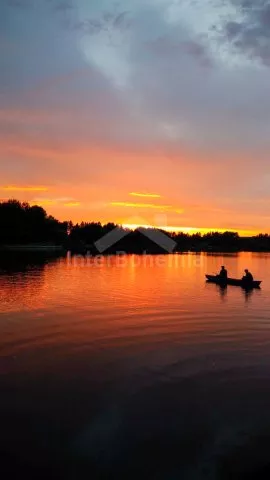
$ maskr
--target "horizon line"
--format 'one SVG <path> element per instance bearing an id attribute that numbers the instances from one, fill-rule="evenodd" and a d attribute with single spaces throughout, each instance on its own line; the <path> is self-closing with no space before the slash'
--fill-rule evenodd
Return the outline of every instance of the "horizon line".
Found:
<path id="1" fill-rule="evenodd" d="M 109 223 L 112 223 L 123 228 L 134 230 L 138 228 L 153 229 L 157 229 L 165 231 L 169 233 L 183 233 L 192 235 L 198 233 L 204 235 L 208 233 L 222 233 L 229 232 L 236 233 L 240 236 L 245 237 L 251 237 L 261 235 L 259 234 L 265 235 L 270 233 L 261 230 L 243 229 L 237 229 L 229 227 L 199 227 L 181 226 L 159 225 L 154 225 L 139 223 L 129 223 L 113 221 L 107 221 L 103 222 L 99 220 L 86 220 L 74 221 L 70 219 L 68 220 L 60 220 L 56 218 L 56 220 L 64 222 L 65 221 L 70 221 L 74 224 L 87 223 L 99 223 L 103 226 Z M 23 201 L 11 198 L 11 199 L 0 199 L 0 204 L 15 200 L 20 203 L 24 203 Z M 32 206 L 39 206 L 43 209 L 42 203 L 25 202 Z M 67 206 L 78 206 L 80 202 L 69 202 L 64 205 Z M 49 213 L 44 209 L 47 215 Z"/>
<path id="2" fill-rule="evenodd" d="M 166 231 L 169 233 L 177 233 L 194 234 L 199 233 L 203 234 L 212 233 L 223 233 L 227 232 L 236 233 L 240 236 L 246 236 L 244 237 L 255 236 L 264 233 L 260 231 L 241 229 L 224 228 L 206 227 L 196 227 L 166 226 L 149 225 L 137 224 L 132 224 L 124 223 L 120 225 L 124 228 L 127 228 L 131 230 L 135 230 L 138 228 L 143 228 L 158 229 Z"/>

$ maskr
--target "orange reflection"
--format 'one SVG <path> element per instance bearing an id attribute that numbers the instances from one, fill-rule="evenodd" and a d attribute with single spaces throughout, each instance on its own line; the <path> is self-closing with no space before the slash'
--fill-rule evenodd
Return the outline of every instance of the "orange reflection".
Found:
<path id="1" fill-rule="evenodd" d="M 3 355 L 16 355 L 23 352 L 33 352 L 25 358 L 31 369 L 35 369 L 37 358 L 46 362 L 46 351 L 43 359 L 43 348 L 54 347 L 53 354 L 54 361 L 58 355 L 63 358 L 87 346 L 91 350 L 98 341 L 99 348 L 128 347 L 132 345 L 139 350 L 145 344 L 151 345 L 185 341 L 188 334 L 190 342 L 203 342 L 203 337 L 209 342 L 208 333 L 231 335 L 231 328 L 236 328 L 246 334 L 247 322 L 241 317 L 235 316 L 235 309 L 240 301 L 246 301 L 241 296 L 243 292 L 233 288 L 227 292 L 231 300 L 226 311 L 226 322 L 220 320 L 220 298 L 215 286 L 205 284 L 205 273 L 218 271 L 221 264 L 225 264 L 232 276 L 239 277 L 244 268 L 250 268 L 256 277 L 264 280 L 264 289 L 269 292 L 269 283 L 265 276 L 270 260 L 270 255 L 263 259 L 244 253 L 239 255 L 229 256 L 200 254 L 143 256 L 134 255 L 94 257 L 67 257 L 45 266 L 33 266 L 24 272 L 3 274 L 0 278 L 0 296 L 2 312 L 6 317 L 6 327 L 2 329 Z M 264 303 L 257 300 L 256 308 L 267 316 Z M 260 292 L 254 292 L 254 299 L 259 298 Z M 243 341 L 240 335 L 239 342 Z"/>

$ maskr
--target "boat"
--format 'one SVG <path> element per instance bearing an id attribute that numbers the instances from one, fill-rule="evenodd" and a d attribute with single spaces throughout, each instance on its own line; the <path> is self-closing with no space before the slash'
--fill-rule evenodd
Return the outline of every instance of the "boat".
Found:
<path id="1" fill-rule="evenodd" d="M 217 275 L 210 275 L 206 274 L 206 278 L 209 283 L 214 283 L 218 285 L 224 286 L 228 285 L 239 286 L 245 289 L 260 288 L 260 286 L 262 282 L 260 281 L 256 281 L 254 280 L 250 282 L 247 282 L 241 279 L 236 279 L 232 278 L 222 279 Z"/>

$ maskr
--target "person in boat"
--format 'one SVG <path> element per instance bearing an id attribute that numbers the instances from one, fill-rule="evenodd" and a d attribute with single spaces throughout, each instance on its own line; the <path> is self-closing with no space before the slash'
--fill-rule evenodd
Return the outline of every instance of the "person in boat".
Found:
<path id="1" fill-rule="evenodd" d="M 247 283 L 252 283 L 253 281 L 253 276 L 249 270 L 247 269 L 245 269 L 245 275 L 243 276 L 242 281 L 246 282 Z"/>
<path id="2" fill-rule="evenodd" d="M 227 271 L 225 267 L 226 266 L 222 266 L 220 272 L 218 276 L 219 276 L 220 280 L 227 280 L 228 276 Z"/>

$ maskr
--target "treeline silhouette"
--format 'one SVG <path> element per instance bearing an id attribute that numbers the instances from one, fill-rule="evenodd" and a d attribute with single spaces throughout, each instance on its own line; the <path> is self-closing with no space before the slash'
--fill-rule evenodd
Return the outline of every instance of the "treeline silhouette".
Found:
<path id="1" fill-rule="evenodd" d="M 9 200 L 0 203 L 0 244 L 12 245 L 17 244 L 42 243 L 40 242 L 53 243 L 58 245 L 65 243 L 67 239 L 68 227 L 68 222 L 60 222 L 53 217 L 47 215 L 46 211 L 41 206 L 30 206 L 27 202 L 22 203 L 17 200 Z"/>
<path id="2" fill-rule="evenodd" d="M 31 206 L 27 203 L 16 200 L 0 201 L 0 246 L 40 244 L 49 244 L 60 245 L 66 250 L 70 250 L 75 253 L 88 253 L 95 254 L 102 253 L 111 254 L 120 252 L 131 253 L 163 253 L 168 251 L 167 245 L 171 251 L 177 252 L 188 251 L 230 252 L 247 251 L 270 251 L 270 235 L 262 234 L 252 237 L 240 237 L 237 232 L 211 232 L 203 235 L 199 233 L 190 235 L 183 233 L 170 233 L 157 229 L 147 229 L 139 228 L 135 230 L 129 230 L 113 223 L 103 225 L 99 222 L 74 224 L 70 221 L 61 222 L 51 216 L 40 206 Z M 175 242 L 166 243 L 168 237 Z M 165 238 L 165 246 L 163 242 Z"/>

